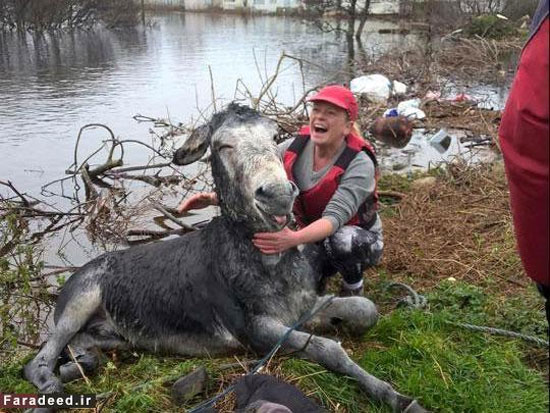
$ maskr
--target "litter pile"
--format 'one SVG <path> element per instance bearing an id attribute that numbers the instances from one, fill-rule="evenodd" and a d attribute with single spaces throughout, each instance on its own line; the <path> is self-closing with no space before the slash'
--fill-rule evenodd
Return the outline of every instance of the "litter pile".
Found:
<path id="1" fill-rule="evenodd" d="M 414 122 L 415 132 L 411 141 L 406 145 L 385 140 L 376 142 L 385 159 L 392 158 L 390 164 L 384 160 L 383 167 L 393 170 L 404 169 L 395 165 L 407 164 L 409 172 L 412 165 L 424 168 L 446 162 L 452 157 L 469 152 L 474 147 L 478 148 L 482 146 L 487 150 L 497 147 L 497 135 L 501 112 L 484 108 L 481 101 L 463 91 L 445 94 L 440 91 L 429 90 L 420 97 L 415 95 L 414 87 L 409 88 L 405 83 L 390 79 L 382 74 L 373 74 L 357 77 L 351 81 L 350 88 L 361 100 L 363 131 L 379 117 L 405 117 Z M 474 156 L 469 159 L 478 159 Z"/>

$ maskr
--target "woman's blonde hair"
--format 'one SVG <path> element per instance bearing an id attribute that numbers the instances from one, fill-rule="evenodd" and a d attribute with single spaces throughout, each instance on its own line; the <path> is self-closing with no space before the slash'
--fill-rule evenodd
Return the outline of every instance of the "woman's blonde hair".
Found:
<path id="1" fill-rule="evenodd" d="M 364 137 L 363 137 L 358 125 L 357 122 L 354 121 L 352 125 L 351 133 L 363 139 L 364 141 Z"/>

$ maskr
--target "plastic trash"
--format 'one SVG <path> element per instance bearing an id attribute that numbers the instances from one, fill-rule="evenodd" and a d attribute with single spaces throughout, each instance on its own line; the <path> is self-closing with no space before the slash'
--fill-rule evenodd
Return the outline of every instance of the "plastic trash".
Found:
<path id="1" fill-rule="evenodd" d="M 383 115 L 385 117 L 395 117 L 399 116 L 399 114 L 397 108 L 393 108 L 386 110 Z"/>
<path id="2" fill-rule="evenodd" d="M 475 99 L 473 98 L 469 95 L 465 93 L 461 93 L 457 95 L 448 99 L 449 101 L 454 102 L 462 102 L 471 101 L 475 102 Z"/>
<path id="3" fill-rule="evenodd" d="M 426 116 L 425 112 L 418 108 L 412 107 L 408 107 L 401 111 L 400 115 L 404 116 L 411 120 L 417 119 L 420 120 L 426 118 Z"/>
<path id="4" fill-rule="evenodd" d="M 445 129 L 441 129 L 433 136 L 429 140 L 429 144 L 436 149 L 439 153 L 443 154 L 449 149 L 451 142 L 451 138 L 448 134 Z"/>
<path id="5" fill-rule="evenodd" d="M 390 97 L 392 90 L 392 83 L 388 78 L 380 74 L 375 74 L 358 77 L 354 79 L 350 82 L 350 90 L 354 93 L 364 96 L 373 103 L 385 103 Z"/>
<path id="6" fill-rule="evenodd" d="M 406 109 L 407 108 L 411 107 L 415 108 L 419 108 L 421 101 L 419 98 L 416 98 L 404 101 L 403 101 L 398 104 L 397 109 L 400 113 Z"/>
<path id="7" fill-rule="evenodd" d="M 425 99 L 428 100 L 439 100 L 441 97 L 441 93 L 442 92 L 428 91 L 425 96 Z"/>
<path id="8" fill-rule="evenodd" d="M 397 110 L 398 114 L 406 117 L 410 119 L 424 119 L 426 116 L 424 112 L 419 108 L 421 101 L 419 98 L 415 98 L 398 103 Z"/>
<path id="9" fill-rule="evenodd" d="M 397 81 L 394 80 L 393 83 L 393 89 L 392 87 L 393 95 L 395 96 L 400 95 L 404 95 L 407 91 L 407 87 L 404 83 Z"/>

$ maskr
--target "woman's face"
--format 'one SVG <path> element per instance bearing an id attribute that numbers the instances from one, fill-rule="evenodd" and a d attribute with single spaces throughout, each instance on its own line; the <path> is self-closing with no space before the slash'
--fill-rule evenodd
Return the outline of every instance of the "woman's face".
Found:
<path id="1" fill-rule="evenodd" d="M 313 106 L 310 112 L 309 124 L 310 128 L 310 136 L 315 145 L 338 146 L 343 141 L 344 137 L 350 133 L 352 125 L 345 110 L 327 102 L 314 102 Z"/>

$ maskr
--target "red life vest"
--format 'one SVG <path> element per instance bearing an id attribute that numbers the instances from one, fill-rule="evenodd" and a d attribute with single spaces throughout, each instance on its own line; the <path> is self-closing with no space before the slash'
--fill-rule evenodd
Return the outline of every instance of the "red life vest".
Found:
<path id="1" fill-rule="evenodd" d="M 548 0 L 538 12 L 534 21 L 534 28 L 532 36 L 524 48 L 517 71 L 503 115 L 499 131 L 499 141 L 504 158 L 510 193 L 510 203 L 519 251 L 527 275 L 537 282 L 549 286 L 549 122 L 549 33 Z"/>
<path id="2" fill-rule="evenodd" d="M 378 164 L 376 160 L 374 148 L 362 138 L 350 133 L 346 138 L 346 147 L 331 168 L 316 185 L 305 191 L 301 191 L 294 204 L 293 212 L 300 227 L 304 227 L 321 218 L 327 205 L 337 189 L 341 178 L 351 162 L 359 152 L 364 151 L 374 163 L 375 169 L 375 180 L 378 181 Z M 309 132 L 309 127 L 302 127 L 297 136 L 284 154 L 283 159 L 284 166 L 288 179 L 296 183 L 293 171 L 294 164 L 310 139 Z M 357 225 L 367 229 L 373 225 L 377 217 L 376 212 L 378 208 L 378 197 L 375 183 L 375 191 L 368 196 L 364 203 L 359 208 L 357 213 L 345 225 Z"/>

